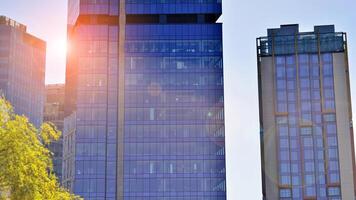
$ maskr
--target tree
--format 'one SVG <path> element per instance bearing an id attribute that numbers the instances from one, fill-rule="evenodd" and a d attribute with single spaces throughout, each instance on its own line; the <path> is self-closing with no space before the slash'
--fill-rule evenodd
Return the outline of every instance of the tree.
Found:
<path id="1" fill-rule="evenodd" d="M 11 105 L 2 97 L 0 97 L 0 199 L 23 200 L 77 200 L 82 198 L 73 195 L 63 188 L 61 188 L 53 171 L 52 156 L 51 152 L 45 147 L 54 140 L 58 140 L 61 134 L 52 123 L 44 123 L 39 130 L 28 121 L 26 117 L 15 114 Z"/>

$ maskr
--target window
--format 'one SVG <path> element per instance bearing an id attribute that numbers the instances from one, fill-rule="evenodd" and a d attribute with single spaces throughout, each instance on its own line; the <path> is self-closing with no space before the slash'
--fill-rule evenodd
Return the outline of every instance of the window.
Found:
<path id="1" fill-rule="evenodd" d="M 301 134 L 304 135 L 311 135 L 312 133 L 312 128 L 310 127 L 302 127 L 301 130 Z"/>
<path id="2" fill-rule="evenodd" d="M 304 147 L 312 147 L 313 145 L 313 139 L 310 137 L 303 137 L 303 143 Z"/>
<path id="3" fill-rule="evenodd" d="M 295 78 L 296 76 L 296 71 L 295 67 L 287 67 L 287 78 Z"/>
<path id="4" fill-rule="evenodd" d="M 283 173 L 290 173 L 290 164 L 286 163 L 281 163 L 280 166 L 280 172 Z"/>
<path id="5" fill-rule="evenodd" d="M 322 54 L 322 57 L 323 63 L 331 63 L 332 61 L 332 55 L 330 54 Z"/>
<path id="6" fill-rule="evenodd" d="M 338 183 L 340 180 L 339 174 L 337 173 L 330 173 L 329 176 L 329 182 L 332 183 Z"/>
<path id="7" fill-rule="evenodd" d="M 334 93 L 333 89 L 325 89 L 324 92 L 324 97 L 328 99 L 333 99 L 334 97 Z"/>
<path id="8" fill-rule="evenodd" d="M 312 110 L 316 112 L 321 112 L 321 107 L 320 102 L 313 102 L 312 105 Z"/>
<path id="9" fill-rule="evenodd" d="M 295 64 L 295 57 L 293 56 L 288 56 L 287 55 L 286 60 L 287 65 L 291 65 Z"/>
<path id="10" fill-rule="evenodd" d="M 288 120 L 287 121 L 287 117 L 277 117 L 276 120 L 277 124 L 287 124 Z"/>
<path id="11" fill-rule="evenodd" d="M 297 128 L 292 127 L 290 128 L 289 129 L 290 136 L 297 136 L 297 131 L 298 133 Z"/>
<path id="12" fill-rule="evenodd" d="M 287 101 L 287 96 L 285 91 L 277 91 L 277 100 L 280 101 Z"/>
<path id="13" fill-rule="evenodd" d="M 308 101 L 304 101 L 302 102 L 301 103 L 301 110 L 304 111 L 311 111 L 311 103 Z"/>
<path id="14" fill-rule="evenodd" d="M 278 126 L 278 132 L 280 136 L 288 136 L 288 127 L 286 126 Z"/>
<path id="15" fill-rule="evenodd" d="M 300 185 L 301 184 L 300 177 L 298 176 L 293 176 L 292 179 L 292 185 Z"/>
<path id="16" fill-rule="evenodd" d="M 332 76 L 333 74 L 333 69 L 331 68 L 333 68 L 332 64 L 324 64 L 323 67 L 323 76 Z"/>
<path id="17" fill-rule="evenodd" d="M 318 64 L 319 62 L 319 56 L 317 55 L 311 55 L 310 58 L 311 63 L 314 64 Z"/>
<path id="18" fill-rule="evenodd" d="M 285 58 L 283 57 L 276 57 L 276 61 L 277 65 L 285 65 Z"/>
<path id="19" fill-rule="evenodd" d="M 297 123 L 297 117 L 293 116 L 290 115 L 289 118 L 289 124 L 292 125 L 296 125 Z"/>
<path id="20" fill-rule="evenodd" d="M 334 114 L 324 114 L 323 117 L 324 117 L 324 121 L 327 122 L 335 122 L 336 120 L 336 115 Z"/>
<path id="21" fill-rule="evenodd" d="M 317 90 L 313 90 L 312 93 L 312 99 L 315 100 L 320 100 L 320 92 Z"/>
<path id="22" fill-rule="evenodd" d="M 291 163 L 291 169 L 292 173 L 299 173 L 300 169 L 299 171 L 299 165 L 297 163 L 293 163 L 292 165 Z"/>
<path id="23" fill-rule="evenodd" d="M 287 104 L 285 103 L 278 103 L 277 108 L 277 112 L 287 112 Z"/>
<path id="24" fill-rule="evenodd" d="M 285 198 L 292 197 L 292 195 L 291 197 L 292 193 L 290 189 L 280 189 L 280 196 L 281 198 Z"/>
<path id="25" fill-rule="evenodd" d="M 299 67 L 299 76 L 302 77 L 308 77 L 309 75 L 309 66 L 307 65 L 301 64 Z"/>
<path id="26" fill-rule="evenodd" d="M 308 196 L 314 196 L 316 195 L 316 191 L 315 187 L 311 186 L 307 186 L 305 189 L 305 195 Z M 310 178 L 307 179 L 310 179 L 308 180 L 312 182 L 313 179 L 311 179 L 315 176 L 308 175 L 308 177 L 310 176 Z"/>
<path id="27" fill-rule="evenodd" d="M 317 152 L 317 159 L 320 160 L 324 160 L 324 151 L 321 150 Z M 322 143 L 322 139 L 321 141 L 321 145 L 319 146 L 319 145 L 318 143 L 318 147 L 324 147 L 323 146 Z"/>
<path id="28" fill-rule="evenodd" d="M 314 166 L 314 162 L 305 162 L 304 166 L 305 164 L 305 172 L 314 172 L 315 170 Z"/>
<path id="29" fill-rule="evenodd" d="M 294 151 L 292 151 L 291 154 L 291 160 L 294 161 L 298 161 L 300 158 L 298 152 Z"/>
<path id="30" fill-rule="evenodd" d="M 300 188 L 293 187 L 295 188 L 291 189 L 293 190 L 293 198 L 300 198 L 302 196 L 302 192 Z"/>
<path id="31" fill-rule="evenodd" d="M 329 196 L 339 196 L 340 194 L 340 188 L 338 187 L 330 187 L 329 186 L 328 191 Z"/>
<path id="32" fill-rule="evenodd" d="M 277 89 L 283 89 L 281 90 L 286 89 L 286 81 L 284 80 L 277 80 Z"/>
<path id="33" fill-rule="evenodd" d="M 285 76 L 286 71 L 285 70 L 284 66 L 277 66 L 276 70 L 277 78 L 284 78 Z"/>
<path id="34" fill-rule="evenodd" d="M 299 57 L 299 63 L 307 64 L 309 61 L 309 56 L 306 54 L 300 54 Z"/>
<path id="35" fill-rule="evenodd" d="M 325 184 L 326 183 L 326 179 L 324 174 L 322 174 L 318 176 L 318 180 L 320 184 Z"/>
<path id="36" fill-rule="evenodd" d="M 335 104 L 334 100 L 325 100 L 324 102 L 324 106 L 326 110 L 334 110 L 335 108 Z"/>
<path id="37" fill-rule="evenodd" d="M 289 103 L 288 106 L 288 111 L 292 113 L 295 113 L 296 111 L 296 104 L 294 103 Z"/>
<path id="38" fill-rule="evenodd" d="M 310 90 L 301 90 L 301 100 L 310 100 Z"/>
<path id="39" fill-rule="evenodd" d="M 305 175 L 305 184 L 307 185 L 311 185 L 315 184 L 315 176 L 313 175 Z"/>
<path id="40" fill-rule="evenodd" d="M 289 159 L 289 151 L 281 151 L 280 154 L 280 160 L 283 161 L 288 161 Z"/>
<path id="41" fill-rule="evenodd" d="M 337 140 L 336 136 L 331 136 L 327 137 L 328 146 L 337 146 Z"/>
<path id="42" fill-rule="evenodd" d="M 339 169 L 339 165 L 338 161 L 329 161 L 329 170 L 332 171 L 338 171 Z"/>
<path id="43" fill-rule="evenodd" d="M 293 137 L 293 138 L 290 139 L 290 145 L 291 149 L 298 149 L 299 147 L 298 139 Z"/>
<path id="44" fill-rule="evenodd" d="M 319 77 L 320 70 L 318 66 L 314 67 L 312 67 L 311 70 L 311 76 L 316 78 Z M 318 80 L 317 82 L 319 82 Z"/>
<path id="45" fill-rule="evenodd" d="M 330 87 L 328 88 L 333 87 L 333 82 L 334 84 L 333 80 L 334 82 L 333 77 L 325 77 L 323 81 L 324 88 L 325 87 Z"/>
<path id="46" fill-rule="evenodd" d="M 304 159 L 309 160 L 315 159 L 314 158 L 314 151 L 312 150 L 307 150 L 309 149 L 305 150 L 304 151 Z M 313 167 L 314 169 L 314 164 Z"/>
<path id="47" fill-rule="evenodd" d="M 287 86 L 288 90 L 294 90 L 295 88 L 295 81 L 293 80 L 288 80 L 287 82 Z"/>
<path id="48" fill-rule="evenodd" d="M 310 80 L 305 78 L 301 78 L 300 81 L 300 87 L 303 88 L 309 88 L 310 86 Z"/>
<path id="49" fill-rule="evenodd" d="M 338 159 L 338 150 L 336 149 L 329 149 L 328 152 L 328 156 L 329 160 L 336 159 Z"/>
<path id="50" fill-rule="evenodd" d="M 291 183 L 291 177 L 290 176 L 286 176 L 282 175 L 281 177 L 280 175 L 280 184 L 283 185 L 290 185 Z"/>

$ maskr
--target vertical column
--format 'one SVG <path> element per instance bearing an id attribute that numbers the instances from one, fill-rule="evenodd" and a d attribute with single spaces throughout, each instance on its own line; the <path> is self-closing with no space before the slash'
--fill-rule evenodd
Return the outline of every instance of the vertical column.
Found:
<path id="1" fill-rule="evenodd" d="M 125 5 L 125 0 L 119 0 L 119 28 L 118 51 L 118 65 L 119 63 L 118 70 L 118 111 L 117 134 L 117 183 L 116 200 L 123 200 L 124 198 L 123 190 L 124 188 L 123 174 L 124 170 L 123 171 L 124 163 L 123 164 L 124 156 L 124 141 L 123 143 L 124 137 L 124 109 L 125 79 L 125 56 L 124 52 L 125 38 L 126 16 Z"/>
<path id="2" fill-rule="evenodd" d="M 350 129 L 351 121 L 350 116 L 351 108 L 350 95 L 349 97 L 348 74 L 345 72 L 348 66 L 348 62 L 345 58 L 345 53 L 334 53 L 333 56 L 334 83 L 336 114 L 337 134 L 338 142 L 340 175 L 340 179 L 341 193 L 342 199 L 354 199 L 355 194 L 354 193 L 354 170 L 353 157 L 352 159 L 354 153 L 352 148 L 353 144 L 353 134 Z"/>

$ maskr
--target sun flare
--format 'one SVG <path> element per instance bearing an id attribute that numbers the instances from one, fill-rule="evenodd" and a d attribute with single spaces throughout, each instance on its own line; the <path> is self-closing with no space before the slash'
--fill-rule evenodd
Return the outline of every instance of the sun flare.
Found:
<path id="1" fill-rule="evenodd" d="M 69 45 L 67 44 L 67 40 L 65 39 L 56 39 L 58 40 L 54 40 L 52 43 L 48 44 L 48 50 L 50 50 L 56 53 L 56 54 L 60 54 L 64 55 L 68 53 Z"/>

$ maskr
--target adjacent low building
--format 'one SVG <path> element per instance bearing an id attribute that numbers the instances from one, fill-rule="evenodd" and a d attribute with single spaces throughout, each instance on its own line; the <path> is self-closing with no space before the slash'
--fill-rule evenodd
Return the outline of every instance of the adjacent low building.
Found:
<path id="1" fill-rule="evenodd" d="M 74 190 L 75 158 L 75 153 L 76 121 L 76 116 L 75 112 L 70 115 L 64 118 L 63 139 L 63 152 L 62 173 L 62 185 L 70 191 L 73 192 Z"/>
<path id="2" fill-rule="evenodd" d="M 56 126 L 58 130 L 63 132 L 64 110 L 64 104 L 65 92 L 64 94 L 65 89 L 64 84 L 51 84 L 46 86 L 45 102 L 44 113 L 44 122 L 52 122 Z M 59 179 L 59 182 L 61 182 L 62 176 L 62 169 L 63 147 L 63 139 L 62 137 L 57 141 L 52 142 L 49 147 L 53 154 L 53 161 L 54 171 L 56 175 Z"/>

